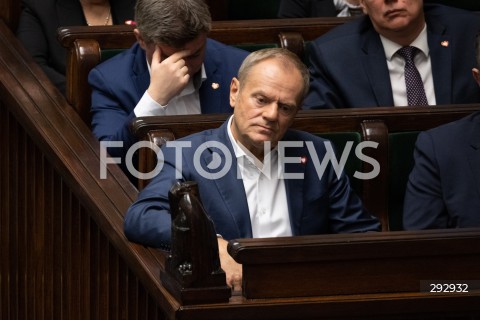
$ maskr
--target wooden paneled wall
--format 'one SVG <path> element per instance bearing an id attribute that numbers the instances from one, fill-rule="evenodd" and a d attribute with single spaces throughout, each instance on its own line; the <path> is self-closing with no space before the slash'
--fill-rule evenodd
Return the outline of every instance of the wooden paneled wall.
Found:
<path id="1" fill-rule="evenodd" d="M 151 288 L 157 288 L 162 255 L 128 242 L 123 235 L 123 214 L 138 192 L 116 166 L 109 167 L 107 179 L 99 179 L 99 144 L 71 107 L 21 47 L 5 24 L 0 21 L 0 259 L 0 319 L 16 320 L 33 319 L 165 319 L 160 310 L 168 310 L 162 293 Z"/>
<path id="2" fill-rule="evenodd" d="M 57 172 L 43 152 L 35 144 L 22 126 L 8 111 L 3 102 L 0 108 L 0 143 L 2 147 L 2 154 L 0 168 L 0 179 L 1 209 L 0 213 L 1 235 L 1 289 L 0 294 L 1 314 L 6 319 L 160 319 L 159 310 L 151 299 L 137 299 L 137 296 L 147 296 L 145 290 L 119 255 L 68 185 Z"/>
<path id="3" fill-rule="evenodd" d="M 20 15 L 21 7 L 21 0 L 0 0 L 0 19 L 1 19 L 8 25 L 11 30 L 16 30 L 18 24 L 18 20 Z"/>

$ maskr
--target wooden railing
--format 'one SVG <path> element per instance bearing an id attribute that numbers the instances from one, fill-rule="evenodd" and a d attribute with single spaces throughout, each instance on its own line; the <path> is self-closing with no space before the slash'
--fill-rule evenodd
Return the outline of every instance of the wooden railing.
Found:
<path id="1" fill-rule="evenodd" d="M 123 214 L 136 196 L 137 190 L 117 167 L 109 165 L 106 179 L 100 179 L 100 149 L 98 143 L 76 113 L 19 44 L 8 28 L 0 21 L 0 143 L 2 147 L 0 158 L 0 289 L 0 313 L 2 319 L 146 319 L 162 319 L 164 311 L 175 309 L 175 304 L 168 301 L 169 295 L 159 284 L 159 274 L 165 255 L 156 250 L 150 250 L 127 241 L 123 233 Z"/>
<path id="2" fill-rule="evenodd" d="M 20 1 L 12 0 L 0 0 L 0 19 L 4 21 L 4 22 L 11 30 L 15 30 L 17 29 L 21 8 L 21 3 Z"/>

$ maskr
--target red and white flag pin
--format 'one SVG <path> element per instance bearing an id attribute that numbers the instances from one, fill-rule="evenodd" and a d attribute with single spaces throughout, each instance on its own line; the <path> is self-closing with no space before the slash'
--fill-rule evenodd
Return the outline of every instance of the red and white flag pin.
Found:
<path id="1" fill-rule="evenodd" d="M 449 41 L 445 40 L 441 42 L 441 45 L 444 47 L 448 47 L 449 45 Z"/>

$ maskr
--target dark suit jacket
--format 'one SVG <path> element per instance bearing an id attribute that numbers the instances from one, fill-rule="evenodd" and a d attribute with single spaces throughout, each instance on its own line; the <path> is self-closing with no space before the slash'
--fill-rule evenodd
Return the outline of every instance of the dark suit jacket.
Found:
<path id="1" fill-rule="evenodd" d="M 22 0 L 23 7 L 19 22 L 19 26 L 17 30 L 17 37 L 34 58 L 36 62 L 40 65 L 47 75 L 63 94 L 65 92 L 66 49 L 61 46 L 57 39 L 57 29 L 62 26 L 73 26 L 86 25 L 82 8 L 78 0 Z M 122 24 L 127 20 L 133 20 L 135 0 L 116 0 L 111 2 L 112 20 L 114 24 Z"/>
<path id="2" fill-rule="evenodd" d="M 147 89 L 150 83 L 150 75 L 147 65 L 145 51 L 137 43 L 129 49 L 102 63 L 92 70 L 89 75 L 89 82 L 92 87 L 92 131 L 100 141 L 123 141 L 125 148 L 109 148 L 110 155 L 114 157 L 122 157 L 126 154 L 127 150 L 136 140 L 129 128 L 131 122 L 135 117 L 133 110 Z M 229 91 L 232 78 L 237 76 L 238 70 L 248 52 L 233 47 L 227 46 L 211 39 L 207 39 L 206 51 L 204 64 L 207 78 L 201 85 L 199 93 L 202 113 L 232 113 L 229 101 Z M 219 84 L 218 89 L 212 87 L 213 82 Z"/>
<path id="3" fill-rule="evenodd" d="M 304 109 L 358 107 L 393 106 L 393 94 L 384 50 L 379 35 L 374 29 L 368 16 L 363 16 L 352 22 L 338 27 L 315 40 L 309 50 L 311 78 L 311 90 L 304 104 Z M 471 70 L 476 64 L 474 53 L 474 45 L 475 36 L 480 27 L 480 18 L 471 12 L 439 5 L 424 5 L 436 100 L 437 104 L 473 103 L 480 102 L 480 91 L 476 83 L 471 78 Z M 448 41 L 448 46 L 441 46 L 442 41 Z"/>
<path id="4" fill-rule="evenodd" d="M 415 165 L 410 175 L 406 190 L 403 221 L 405 229 L 419 229 L 469 227 L 480 227 L 480 111 L 458 121 L 447 124 L 420 134 L 417 141 L 414 154 Z"/>
<path id="5" fill-rule="evenodd" d="M 206 211 L 214 222 L 217 233 L 228 239 L 252 237 L 248 204 L 242 180 L 237 178 L 237 161 L 227 133 L 227 121 L 220 128 L 205 131 L 180 140 L 191 142 L 191 147 L 182 149 L 182 176 L 180 180 L 175 179 L 175 148 L 163 147 L 164 165 L 160 172 L 139 195 L 138 199 L 128 210 L 125 220 L 125 234 L 132 241 L 155 247 L 164 247 L 169 245 L 171 232 L 171 222 L 168 192 L 175 181 L 196 181 L 199 186 L 200 197 Z M 304 179 L 286 179 L 286 193 L 293 235 L 303 235 L 351 232 L 380 231 L 380 223 L 365 211 L 360 200 L 351 189 L 347 177 L 343 174 L 338 180 L 331 164 L 328 165 L 320 179 L 311 156 L 305 144 L 300 148 L 285 148 L 285 157 L 304 157 L 308 160 L 304 163 L 289 163 L 285 165 L 285 173 L 304 173 Z M 215 179 L 205 178 L 195 170 L 194 153 L 198 147 L 208 141 L 219 142 L 228 148 L 232 162 L 232 167 L 223 177 Z M 326 152 L 323 139 L 305 132 L 288 130 L 283 141 L 313 141 L 320 163 Z M 225 163 L 225 154 L 217 148 L 209 147 L 201 155 L 200 162 L 204 170 L 214 173 L 224 168 L 223 165 L 213 172 L 206 167 L 214 159 L 221 159 Z"/>
<path id="6" fill-rule="evenodd" d="M 281 0 L 278 13 L 278 18 L 294 18 L 311 17 L 332 16 L 332 17 L 337 15 L 337 11 L 333 0 Z"/>

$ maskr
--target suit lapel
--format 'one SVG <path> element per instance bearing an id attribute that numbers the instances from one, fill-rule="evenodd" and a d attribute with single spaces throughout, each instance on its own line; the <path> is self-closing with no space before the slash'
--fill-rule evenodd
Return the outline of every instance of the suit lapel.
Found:
<path id="1" fill-rule="evenodd" d="M 218 141 L 228 147 L 228 151 L 231 156 L 232 163 L 231 168 L 223 177 L 214 180 L 219 193 L 231 216 L 234 226 L 236 224 L 238 237 L 252 237 L 252 230 L 247 199 L 242 179 L 237 177 L 237 162 L 234 151 L 227 134 L 227 126 L 228 120 L 219 128 Z M 205 167 L 208 170 L 207 164 L 212 163 L 214 151 L 209 147 L 210 152 L 203 158 Z M 225 163 L 225 154 L 222 152 L 215 152 L 221 156 L 222 163 Z"/>
<path id="2" fill-rule="evenodd" d="M 150 83 L 150 75 L 147 64 L 145 51 L 140 47 L 138 42 L 133 49 L 134 58 L 133 65 L 133 73 L 132 77 L 138 97 L 138 101 L 142 97 L 146 90 L 147 90 Z"/>
<path id="3" fill-rule="evenodd" d="M 304 189 L 304 179 L 285 179 L 285 183 L 290 222 L 293 235 L 299 235 L 303 213 Z M 309 162 L 309 155 L 305 146 L 301 148 L 285 148 L 285 157 L 296 157 L 305 160 L 303 163 L 285 163 L 285 173 L 305 174 L 305 167 L 306 169 L 305 161 Z"/>
<path id="4" fill-rule="evenodd" d="M 445 27 L 433 21 L 427 21 L 428 42 L 431 60 L 433 81 L 435 90 L 436 104 L 450 104 L 452 100 L 452 53 L 451 48 L 452 44 L 449 36 L 445 34 Z"/>
<path id="5" fill-rule="evenodd" d="M 472 179 L 476 182 L 476 186 L 478 193 L 479 198 L 480 196 L 480 112 L 477 112 L 475 116 L 472 121 L 472 126 L 470 138 L 470 143 L 468 151 L 467 156 L 474 179 Z"/>
<path id="6" fill-rule="evenodd" d="M 385 84 L 388 84 L 391 88 L 391 83 L 387 65 L 386 62 L 385 52 L 380 39 L 377 33 L 373 31 L 367 31 L 362 47 L 362 54 L 366 55 L 362 60 L 364 65 L 363 66 L 374 95 L 378 106 L 393 106 L 393 97 L 392 90 L 385 90 Z"/>
<path id="7" fill-rule="evenodd" d="M 207 78 L 202 84 L 199 91 L 202 113 L 221 113 L 222 106 L 221 95 L 222 91 L 228 88 L 222 88 L 223 83 L 222 72 L 218 71 L 218 66 L 221 65 L 220 57 L 211 50 L 210 40 L 207 38 L 206 50 L 204 62 L 204 65 Z"/>

